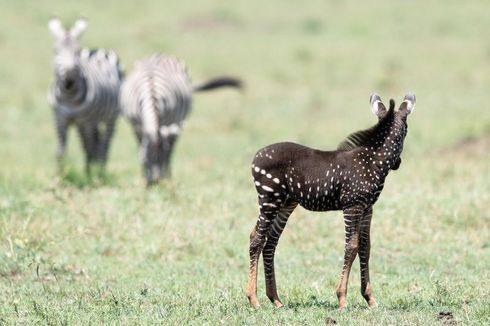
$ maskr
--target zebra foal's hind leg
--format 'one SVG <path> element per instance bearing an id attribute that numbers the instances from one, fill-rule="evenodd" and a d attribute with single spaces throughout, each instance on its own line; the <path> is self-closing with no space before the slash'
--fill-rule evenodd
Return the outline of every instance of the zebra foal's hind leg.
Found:
<path id="1" fill-rule="evenodd" d="M 296 207 L 297 203 L 288 200 L 280 209 L 269 230 L 264 248 L 263 249 L 263 256 L 265 277 L 266 291 L 267 296 L 275 306 L 278 308 L 283 306 L 278 296 L 275 279 L 274 260 L 275 250 L 281 235 L 290 215 Z M 275 202 L 271 205 L 279 205 L 279 202 Z"/>
<path id="2" fill-rule="evenodd" d="M 249 250 L 250 260 L 250 265 L 249 274 L 246 292 L 250 305 L 255 308 L 258 308 L 260 305 L 257 298 L 257 273 L 259 256 L 265 242 L 265 234 L 264 229 L 268 228 L 268 224 L 264 222 L 259 222 L 263 216 L 259 215 L 259 219 L 253 229 L 250 235 L 250 246 Z"/>
<path id="3" fill-rule="evenodd" d="M 263 207 L 264 199 L 259 197 L 260 213 L 256 224 L 250 235 L 250 246 L 249 250 L 250 260 L 250 268 L 246 293 L 250 303 L 254 308 L 258 308 L 260 305 L 257 298 L 257 271 L 259 258 L 266 242 L 266 237 L 269 231 L 272 222 L 278 214 L 279 208 L 264 206 Z"/>

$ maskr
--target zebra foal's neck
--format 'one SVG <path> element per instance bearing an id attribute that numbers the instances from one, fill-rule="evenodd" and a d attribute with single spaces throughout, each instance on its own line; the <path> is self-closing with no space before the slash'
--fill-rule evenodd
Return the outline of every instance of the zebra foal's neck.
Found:
<path id="1" fill-rule="evenodd" d="M 407 132 L 407 125 L 406 120 L 407 116 L 415 106 L 415 97 L 412 93 L 408 93 L 399 110 L 395 112 L 394 108 L 395 104 L 393 100 L 390 100 L 390 108 L 386 109 L 378 95 L 373 95 L 371 98 L 372 111 L 379 117 L 379 122 L 374 126 L 368 129 L 356 132 L 348 136 L 344 141 L 340 143 L 337 149 L 340 151 L 350 152 L 354 153 L 353 162 L 354 164 L 353 169 L 357 166 L 366 169 L 366 165 L 386 176 L 390 170 L 397 170 L 401 162 L 400 155 L 403 149 L 403 142 Z"/>

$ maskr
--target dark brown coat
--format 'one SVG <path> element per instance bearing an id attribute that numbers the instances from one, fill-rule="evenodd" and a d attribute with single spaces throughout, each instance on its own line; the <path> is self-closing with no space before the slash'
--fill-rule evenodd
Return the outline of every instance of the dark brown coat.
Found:
<path id="1" fill-rule="evenodd" d="M 346 306 L 345 300 L 349 272 L 356 255 L 359 254 L 361 269 L 361 292 L 371 308 L 377 304 L 371 292 L 368 267 L 370 244 L 369 232 L 373 206 L 384 186 L 385 179 L 390 170 L 397 170 L 401 162 L 400 156 L 407 131 L 407 117 L 415 105 L 415 95 L 409 92 L 398 110 L 394 111 L 394 101 L 390 100 L 390 109 L 386 109 L 378 95 L 372 95 L 370 101 L 372 110 L 380 120 L 372 128 L 354 133 L 341 143 L 336 151 L 324 151 L 289 142 L 272 144 L 258 151 L 252 163 L 252 174 L 258 196 L 260 212 L 257 223 L 250 236 L 250 272 L 247 290 L 247 295 L 252 306 L 258 307 L 256 292 L 256 279 L 258 258 L 263 251 L 267 296 L 278 307 L 282 306 L 276 290 L 274 270 L 274 255 L 277 244 L 289 216 L 298 204 L 308 210 L 315 211 L 343 210 L 345 223 L 346 239 L 343 271 L 337 290 L 340 309 Z"/>

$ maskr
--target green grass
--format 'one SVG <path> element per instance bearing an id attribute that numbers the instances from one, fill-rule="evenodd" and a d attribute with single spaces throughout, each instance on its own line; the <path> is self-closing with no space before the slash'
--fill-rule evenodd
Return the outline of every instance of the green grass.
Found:
<path id="1" fill-rule="evenodd" d="M 379 1 L 375 4 L 356 1 L 197 1 L 191 2 L 131 1 L 0 1 L 0 324 L 228 324 L 285 325 L 324 324 L 333 319 L 339 324 L 403 325 L 454 324 L 490 324 L 490 41 L 485 32 L 490 29 L 487 1 Z M 376 120 L 368 108 L 369 95 L 376 89 L 386 101 L 393 96 L 399 103 L 408 89 L 417 92 L 417 106 L 410 118 L 401 169 L 391 174 L 375 209 L 372 230 L 371 280 L 380 307 L 370 311 L 361 298 L 358 262 L 351 273 L 347 310 L 339 313 L 334 292 L 340 273 L 343 250 L 343 223 L 340 212 L 314 213 L 299 209 L 293 213 L 278 247 L 276 259 L 278 291 L 286 307 L 274 310 L 265 296 L 262 268 L 259 272 L 259 298 L 263 307 L 256 311 L 249 308 L 244 292 L 248 270 L 248 236 L 257 216 L 256 196 L 248 167 L 257 148 L 276 141 L 290 140 L 325 149 L 334 148 L 348 133 L 372 125 Z M 51 41 L 46 22 L 53 13 L 70 23 L 81 13 L 90 20 L 83 42 L 84 46 L 114 48 L 128 69 L 136 59 L 155 52 L 173 53 L 186 61 L 195 83 L 219 74 L 240 75 L 248 84 L 244 94 L 228 90 L 194 96 L 194 109 L 179 140 L 173 162 L 173 179 L 145 192 L 135 141 L 125 120 L 119 120 L 105 179 L 88 180 L 83 173 L 83 159 L 76 132 L 70 132 L 67 175 L 62 180 L 55 176 L 55 138 L 46 95 L 51 76 Z M 441 312 L 450 312 L 454 318 L 438 317 Z"/>

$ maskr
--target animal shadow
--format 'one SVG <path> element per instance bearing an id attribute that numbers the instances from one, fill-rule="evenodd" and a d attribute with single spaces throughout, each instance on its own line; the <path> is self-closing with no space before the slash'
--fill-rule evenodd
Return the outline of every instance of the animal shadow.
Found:
<path id="1" fill-rule="evenodd" d="M 308 308 L 313 308 L 334 309 L 338 309 L 338 302 L 336 301 L 331 301 L 319 299 L 316 295 L 311 295 L 307 298 L 302 300 L 292 300 L 288 302 L 285 304 L 285 308 L 289 309 Z"/>

